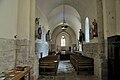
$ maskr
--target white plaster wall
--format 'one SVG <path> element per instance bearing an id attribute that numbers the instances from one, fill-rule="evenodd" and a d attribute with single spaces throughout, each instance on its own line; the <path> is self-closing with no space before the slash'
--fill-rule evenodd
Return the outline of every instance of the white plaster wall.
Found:
<path id="1" fill-rule="evenodd" d="M 42 12 L 38 6 L 36 4 L 36 14 L 35 12 L 36 18 L 40 18 L 39 21 L 39 25 L 44 26 L 46 33 L 49 28 L 47 17 L 43 14 L 45 13 L 42 13 Z"/>
<path id="2" fill-rule="evenodd" d="M 110 36 L 116 35 L 117 34 L 116 29 L 116 9 L 115 0 L 106 0 L 106 5 L 107 19 L 107 34 L 108 38 Z"/>
<path id="3" fill-rule="evenodd" d="M 18 4 L 18 0 L 0 0 L 0 38 L 6 38 L 13 39 L 14 37 L 17 33 L 17 12 Z"/>
<path id="4" fill-rule="evenodd" d="M 116 25 L 117 29 L 116 27 L 117 33 L 119 36 L 120 34 L 120 0 L 116 0 Z"/>
<path id="5" fill-rule="evenodd" d="M 18 24 L 17 33 L 18 37 L 17 35 L 18 39 L 29 39 L 29 33 L 30 29 L 29 31 L 30 25 L 30 0 L 19 0 L 18 3 L 19 1 L 18 8 Z"/>
<path id="6" fill-rule="evenodd" d="M 35 10 L 36 13 L 35 14 L 36 18 L 40 18 L 39 21 L 39 25 L 41 25 L 42 29 L 42 32 L 41 39 L 37 39 L 35 42 L 36 50 L 35 50 L 38 57 L 39 59 L 41 57 L 40 54 L 40 53 L 44 53 L 42 55 L 43 58 L 44 57 L 48 55 L 49 47 L 48 41 L 47 43 L 46 41 L 46 34 L 49 28 L 48 22 L 46 16 L 41 12 L 40 8 L 36 5 L 36 12 Z M 37 31 L 37 29 L 39 26 L 37 26 L 36 29 Z"/>
<path id="7" fill-rule="evenodd" d="M 36 46 L 35 50 L 36 48 L 36 54 L 38 58 L 41 58 L 41 54 L 42 52 L 42 57 L 48 56 L 48 50 L 49 52 L 48 43 L 46 42 L 42 42 L 37 40 L 35 46 Z"/>
<path id="8" fill-rule="evenodd" d="M 88 17 L 89 19 L 89 24 L 93 26 L 92 23 L 95 18 L 97 21 L 97 10 L 96 12 L 97 8 L 96 5 L 97 7 L 96 2 L 96 0 L 92 0 L 91 6 L 88 6 L 86 9 L 86 11 L 84 15 L 86 16 L 84 16 L 84 20 L 85 22 L 85 18 Z M 84 24 L 85 24 L 85 23 L 84 22 Z"/>
<path id="9" fill-rule="evenodd" d="M 103 16 L 104 20 L 104 36 L 106 40 L 108 38 L 106 37 L 112 36 L 118 34 L 116 35 L 120 35 L 120 26 L 119 28 L 120 22 L 120 13 L 119 8 L 120 10 L 120 4 L 119 6 L 120 2 L 119 0 L 103 0 L 103 11 L 104 15 L 103 13 L 104 18 Z"/>
<path id="10" fill-rule="evenodd" d="M 85 20 L 87 16 L 89 19 L 89 26 L 90 24 L 93 28 L 94 27 L 92 23 L 95 18 L 97 22 L 97 9 L 96 0 L 92 0 L 91 4 L 90 2 L 91 5 L 89 7 L 89 5 L 85 8 L 85 12 L 84 13 L 82 17 L 81 15 L 82 19 L 82 22 L 81 20 L 82 24 L 82 29 L 85 33 Z M 94 43 L 99 39 L 95 38 L 90 41 L 90 42 Z"/>
<path id="11" fill-rule="evenodd" d="M 92 0 L 91 4 L 90 2 L 91 5 L 90 6 L 88 5 L 89 6 L 85 5 L 88 7 L 84 8 L 85 10 L 84 14 L 81 15 L 84 15 L 80 17 L 82 17 L 82 28 L 84 31 L 85 27 L 85 18 L 88 17 L 89 19 L 89 23 L 91 26 L 94 19 L 97 19 L 97 13 L 96 9 L 97 11 L 96 0 Z"/>
<path id="12" fill-rule="evenodd" d="M 43 26 L 42 28 L 42 32 L 41 39 L 36 39 L 35 44 L 35 48 L 36 50 L 35 51 L 39 59 L 40 57 L 41 59 L 41 54 L 39 53 L 42 53 L 42 57 L 44 57 L 48 55 L 49 47 L 48 41 L 47 43 L 46 40 L 46 36 L 45 38 L 46 34 L 45 31 L 43 30 L 45 30 Z"/>

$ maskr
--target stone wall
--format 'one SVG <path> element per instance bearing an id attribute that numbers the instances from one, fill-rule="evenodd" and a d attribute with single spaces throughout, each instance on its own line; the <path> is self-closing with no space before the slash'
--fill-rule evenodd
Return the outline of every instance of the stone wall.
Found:
<path id="1" fill-rule="evenodd" d="M 84 54 L 82 54 L 91 58 L 93 58 L 97 55 L 98 51 L 98 43 L 86 43 L 88 44 L 84 44 L 83 49 Z"/>
<path id="2" fill-rule="evenodd" d="M 36 54 L 30 52 L 32 52 L 30 49 L 30 41 L 26 39 L 20 39 L 16 41 L 17 51 L 17 57 L 16 55 L 17 59 L 17 64 L 15 65 L 28 65 L 32 67 L 31 74 L 31 80 L 36 80 L 38 77 L 39 73 L 37 72 L 39 71 L 38 68 L 39 70 L 38 65 L 38 59 Z"/>
<path id="3" fill-rule="evenodd" d="M 104 59 L 102 63 L 101 69 L 102 67 L 101 75 L 102 73 L 101 77 L 102 75 L 102 80 L 107 80 L 108 76 L 107 72 L 108 74 L 108 70 L 107 67 L 108 69 L 107 63 L 107 59 Z"/>
<path id="4" fill-rule="evenodd" d="M 86 56 L 94 59 L 94 74 L 98 77 L 102 75 L 100 75 L 101 71 L 100 68 L 101 70 L 101 63 L 98 53 L 98 43 L 87 43 L 83 45 L 83 55 L 85 55 Z"/>
<path id="5" fill-rule="evenodd" d="M 29 57 L 30 53 L 30 50 L 29 45 L 30 47 L 30 42 L 28 40 L 24 39 L 22 40 L 18 40 L 16 41 L 17 51 L 16 49 L 17 53 L 17 56 L 16 54 L 17 60 L 17 64 L 15 65 L 25 65 L 23 64 L 27 65 L 25 64 L 29 65 L 29 61 L 30 55 Z"/>
<path id="6" fill-rule="evenodd" d="M 0 72 L 4 72 L 2 71 L 13 69 L 15 66 L 15 62 L 16 56 L 15 58 L 16 52 L 16 43 L 14 39 L 6 39 L 0 38 Z"/>
<path id="7" fill-rule="evenodd" d="M 103 57 L 104 55 L 103 60 L 101 68 L 102 66 L 102 80 L 107 80 L 108 76 L 107 74 L 108 72 L 108 64 L 107 66 L 108 60 L 108 42 L 106 38 L 104 41 L 105 45 L 104 43 L 104 53 Z"/>
<path id="8" fill-rule="evenodd" d="M 95 77 L 96 75 L 99 79 L 100 80 L 106 80 L 107 78 L 107 59 L 105 59 L 105 55 L 103 54 L 99 54 L 98 44 L 99 45 L 98 43 L 86 43 L 88 44 L 84 44 L 83 47 L 83 55 L 85 55 L 86 56 L 94 59 L 94 71 Z"/>

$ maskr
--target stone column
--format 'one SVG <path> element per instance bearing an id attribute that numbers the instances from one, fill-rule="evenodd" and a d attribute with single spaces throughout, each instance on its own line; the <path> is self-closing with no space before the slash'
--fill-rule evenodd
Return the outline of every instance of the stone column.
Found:
<path id="1" fill-rule="evenodd" d="M 96 0 L 97 4 L 97 17 L 98 31 L 98 53 L 97 58 L 99 62 L 98 61 L 99 65 L 98 67 L 97 65 L 98 69 L 97 67 L 99 74 L 98 72 L 99 80 L 106 80 L 106 76 L 105 78 L 106 74 L 106 69 L 104 68 L 108 68 L 105 66 L 107 66 L 106 62 L 107 63 L 105 59 L 105 49 L 104 44 L 105 46 L 104 37 L 104 32 L 103 19 L 103 1 L 101 0 Z"/>
<path id="2" fill-rule="evenodd" d="M 29 36 L 30 44 L 30 56 L 29 54 L 30 58 L 29 56 L 31 64 L 33 68 L 32 69 L 31 73 L 32 77 L 31 75 L 31 80 L 37 80 L 37 79 L 39 76 L 39 64 L 37 56 L 35 54 L 35 12 L 36 4 L 36 0 L 30 0 L 30 33 L 29 31 L 30 38 Z"/>

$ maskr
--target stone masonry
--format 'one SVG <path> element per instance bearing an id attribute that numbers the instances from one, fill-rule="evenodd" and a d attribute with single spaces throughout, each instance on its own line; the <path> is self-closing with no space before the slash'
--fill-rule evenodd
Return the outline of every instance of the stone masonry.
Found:
<path id="1" fill-rule="evenodd" d="M 17 56 L 16 54 L 17 60 L 16 66 L 17 65 L 27 65 L 32 67 L 31 74 L 31 80 L 36 80 L 38 77 L 38 73 L 39 75 L 38 70 L 39 72 L 38 68 L 39 70 L 38 65 L 39 67 L 38 63 L 38 59 L 36 54 L 29 52 L 31 51 L 30 48 L 30 41 L 26 39 L 20 39 L 16 41 L 17 51 L 16 49 L 17 53 Z"/>
<path id="2" fill-rule="evenodd" d="M 99 54 L 98 51 L 99 51 L 98 48 L 98 43 L 86 43 L 88 44 L 84 44 L 83 47 L 83 55 L 87 56 L 94 59 L 94 73 L 99 79 L 100 80 L 106 80 L 107 72 L 107 61 L 104 57 L 104 55 Z"/>
<path id="3" fill-rule="evenodd" d="M 30 53 L 30 41 L 25 39 L 18 40 L 10 39 L 5 39 L 1 38 L 0 41 L 0 73 L 5 71 L 6 70 L 10 70 L 15 68 L 17 64 L 18 65 L 27 65 L 32 67 L 31 74 L 31 80 L 36 80 L 38 77 L 38 73 L 39 75 L 38 70 L 38 60 L 37 56 L 33 53 Z"/>
<path id="4" fill-rule="evenodd" d="M 2 71 L 13 69 L 15 66 L 15 62 L 16 56 L 15 58 L 16 52 L 16 43 L 14 39 L 6 39 L 0 38 L 0 72 L 4 72 Z"/>

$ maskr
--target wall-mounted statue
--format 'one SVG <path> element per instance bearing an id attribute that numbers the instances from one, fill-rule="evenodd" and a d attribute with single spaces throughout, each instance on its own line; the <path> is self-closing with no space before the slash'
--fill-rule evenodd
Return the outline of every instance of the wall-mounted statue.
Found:
<path id="1" fill-rule="evenodd" d="M 41 39 L 42 32 L 41 25 L 39 25 L 39 19 L 41 18 L 36 18 L 35 21 L 35 39 Z"/>
<path id="2" fill-rule="evenodd" d="M 94 38 L 93 33 L 94 35 L 94 30 L 91 24 L 89 30 L 90 36 L 90 40 L 92 40 Z"/>
<path id="3" fill-rule="evenodd" d="M 98 37 L 98 29 L 96 19 L 94 19 L 94 21 L 92 23 L 94 27 L 94 31 L 93 35 L 94 37 Z"/>
<path id="4" fill-rule="evenodd" d="M 38 29 L 38 39 L 41 39 L 42 32 L 41 25 Z"/>
<path id="5" fill-rule="evenodd" d="M 39 19 L 41 18 L 36 18 L 35 21 L 35 25 L 38 26 L 39 26 Z"/>
<path id="6" fill-rule="evenodd" d="M 50 41 L 50 30 L 48 30 L 48 32 L 46 34 L 46 41 Z"/>
<path id="7" fill-rule="evenodd" d="M 80 28 L 79 35 L 79 40 L 81 44 L 84 40 L 85 42 L 85 36 L 82 30 Z"/>

